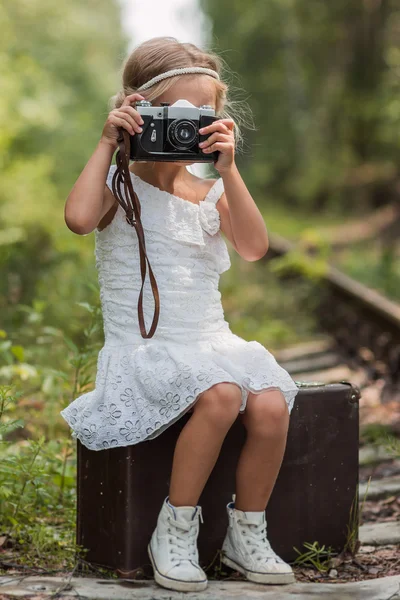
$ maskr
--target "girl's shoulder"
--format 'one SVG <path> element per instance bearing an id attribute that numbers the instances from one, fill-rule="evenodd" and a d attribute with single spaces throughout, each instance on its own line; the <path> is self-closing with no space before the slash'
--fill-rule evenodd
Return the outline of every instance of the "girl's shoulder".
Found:
<path id="1" fill-rule="evenodd" d="M 193 186 L 195 186 L 198 193 L 198 201 L 207 200 L 212 196 L 211 192 L 218 189 L 223 189 L 223 185 L 222 178 L 202 178 L 192 175 Z"/>
<path id="2" fill-rule="evenodd" d="M 188 169 L 188 171 L 192 179 L 187 182 L 191 185 L 194 192 L 191 200 L 201 208 L 204 202 L 210 202 L 214 204 L 218 201 L 224 190 L 223 181 L 221 177 L 217 178 L 201 178 L 192 173 Z"/>

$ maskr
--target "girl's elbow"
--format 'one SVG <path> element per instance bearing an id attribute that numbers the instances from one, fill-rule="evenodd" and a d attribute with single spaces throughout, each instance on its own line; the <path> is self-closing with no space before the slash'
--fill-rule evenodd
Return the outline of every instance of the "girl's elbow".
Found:
<path id="1" fill-rule="evenodd" d="M 259 260 L 264 257 L 268 250 L 268 247 L 261 252 L 256 254 L 252 254 L 251 256 L 246 258 L 247 261 L 252 262 Z"/>
<path id="2" fill-rule="evenodd" d="M 265 256 L 268 250 L 270 244 L 266 244 L 268 245 L 264 246 L 260 249 L 251 251 L 243 252 L 239 252 L 239 253 L 243 259 L 249 262 L 254 262 L 258 260 L 259 260 Z"/>
<path id="3" fill-rule="evenodd" d="M 64 215 L 64 220 L 69 230 L 79 235 L 86 235 L 92 231 L 93 231 L 93 227 L 89 223 L 84 223 L 65 212 Z"/>
<path id="4" fill-rule="evenodd" d="M 261 252 L 255 260 L 258 260 L 262 258 L 267 254 L 269 247 L 269 245 L 266 246 L 265 245 Z"/>

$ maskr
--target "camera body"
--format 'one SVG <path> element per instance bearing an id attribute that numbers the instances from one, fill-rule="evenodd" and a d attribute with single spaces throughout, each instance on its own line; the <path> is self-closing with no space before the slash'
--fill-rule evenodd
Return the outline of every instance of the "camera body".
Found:
<path id="1" fill-rule="evenodd" d="M 135 108 L 140 114 L 144 122 L 142 126 L 143 131 L 130 136 L 131 147 L 130 158 L 136 161 L 166 161 L 173 162 L 177 161 L 214 162 L 218 159 L 219 151 L 204 153 L 198 144 L 208 138 L 212 134 L 200 135 L 198 130 L 217 120 L 214 109 L 210 106 L 204 105 L 199 108 L 182 98 L 172 105 L 163 102 L 161 106 L 152 106 L 151 102 L 144 100 L 135 102 Z"/>

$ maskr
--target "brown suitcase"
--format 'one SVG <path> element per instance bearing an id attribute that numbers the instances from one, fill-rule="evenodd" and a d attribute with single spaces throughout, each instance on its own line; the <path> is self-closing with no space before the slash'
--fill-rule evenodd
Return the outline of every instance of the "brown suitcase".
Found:
<path id="1" fill-rule="evenodd" d="M 299 390 L 291 415 L 286 449 L 282 465 L 266 511 L 268 537 L 274 550 L 286 561 L 292 561 L 298 556 L 293 547 L 304 551 L 303 542 L 319 542 L 340 551 L 345 545 L 352 504 L 356 496 L 358 483 L 359 409 L 359 389 L 350 383 L 344 382 L 328 384 L 297 382 Z M 127 576 L 140 567 L 150 576 L 152 571 L 147 552 L 147 546 L 155 525 L 163 501 L 167 495 L 174 447 L 181 430 L 190 417 L 190 411 L 155 439 L 134 445 L 97 451 L 89 450 L 77 440 L 77 543 L 89 550 L 83 557 L 91 564 L 117 570 Z M 218 460 L 199 501 L 203 509 L 204 524 L 200 524 L 198 544 L 201 565 L 206 568 L 215 557 L 223 542 L 228 522 L 226 506 L 235 491 L 235 469 L 245 437 L 244 427 L 239 417 L 226 437 Z"/>

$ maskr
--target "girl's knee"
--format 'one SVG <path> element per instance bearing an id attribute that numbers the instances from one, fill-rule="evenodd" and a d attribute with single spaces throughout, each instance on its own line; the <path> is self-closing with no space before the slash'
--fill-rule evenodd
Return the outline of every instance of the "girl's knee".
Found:
<path id="1" fill-rule="evenodd" d="M 281 390 L 277 389 L 273 389 L 259 394 L 249 394 L 245 412 L 243 416 L 246 427 L 252 429 L 261 433 L 275 431 L 277 434 L 282 432 L 282 430 L 287 430 L 289 422 L 289 413 L 287 403 Z"/>
<path id="2" fill-rule="evenodd" d="M 204 414 L 205 417 L 216 425 L 225 426 L 233 424 L 239 413 L 242 399 L 241 390 L 238 385 L 226 382 L 216 384 L 201 394 L 193 408 L 194 412 Z"/>

